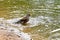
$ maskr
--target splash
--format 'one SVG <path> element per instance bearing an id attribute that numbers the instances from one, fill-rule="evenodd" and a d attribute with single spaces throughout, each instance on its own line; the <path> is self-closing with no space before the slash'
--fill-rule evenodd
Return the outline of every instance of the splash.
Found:
<path id="1" fill-rule="evenodd" d="M 16 18 L 7 20 L 7 23 L 11 23 L 10 24 L 15 26 L 22 27 L 22 29 L 26 27 L 33 27 L 43 24 L 46 26 L 48 26 L 48 24 L 54 22 L 52 20 L 54 19 L 50 17 L 41 16 L 39 16 L 34 18 L 30 17 L 29 23 L 28 21 L 27 25 L 23 26 L 25 25 L 18 24 L 14 24 L 14 22 L 16 22 L 22 18 Z"/>

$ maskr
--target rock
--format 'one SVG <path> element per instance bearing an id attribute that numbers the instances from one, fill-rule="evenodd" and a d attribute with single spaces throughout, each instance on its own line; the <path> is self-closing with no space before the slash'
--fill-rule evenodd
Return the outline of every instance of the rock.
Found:
<path id="1" fill-rule="evenodd" d="M 6 30 L 0 29 L 0 40 L 22 40 L 22 38 L 14 33 L 12 32 L 8 32 L 8 30 Z"/>
<path id="2" fill-rule="evenodd" d="M 6 27 L 0 26 L 0 40 L 31 40 L 30 35 L 27 34 L 29 33 L 26 33 L 22 32 L 15 28 L 11 27 Z"/>

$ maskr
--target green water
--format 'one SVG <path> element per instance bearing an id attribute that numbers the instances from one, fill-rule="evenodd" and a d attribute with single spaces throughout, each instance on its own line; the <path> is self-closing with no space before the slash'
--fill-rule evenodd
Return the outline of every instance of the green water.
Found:
<path id="1" fill-rule="evenodd" d="M 43 40 L 43 39 L 48 40 L 48 37 L 51 36 L 52 34 L 50 34 L 51 31 L 55 30 L 60 28 L 60 0 L 0 0 L 0 18 L 5 18 L 5 19 L 19 18 L 25 15 L 25 14 L 30 13 L 32 18 L 35 18 L 38 17 L 38 19 L 41 19 L 38 16 L 43 16 L 43 19 L 42 19 L 43 21 L 42 22 L 45 22 L 45 24 L 40 23 L 39 25 L 31 28 L 26 28 L 26 29 L 24 29 L 24 32 L 26 32 L 32 35 L 35 36 L 35 37 L 32 37 L 34 40 Z M 52 33 L 55 34 L 55 33 L 60 33 L 60 31 L 54 33 Z M 40 39 L 40 35 L 42 38 Z M 36 38 L 36 35 L 38 38 Z M 52 40 L 52 39 L 49 39 L 49 40 Z M 49 20 L 51 20 L 49 21 Z M 50 21 L 52 21 L 50 22 Z M 56 39 L 55 39 L 56 40 Z M 58 40 L 58 39 L 57 40 Z"/>

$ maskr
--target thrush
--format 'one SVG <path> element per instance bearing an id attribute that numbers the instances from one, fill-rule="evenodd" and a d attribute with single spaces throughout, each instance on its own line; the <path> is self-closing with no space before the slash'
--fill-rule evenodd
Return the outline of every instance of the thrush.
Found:
<path id="1" fill-rule="evenodd" d="M 16 22 L 17 24 L 21 23 L 22 24 L 26 24 L 29 20 L 30 14 L 27 14 L 27 15 L 23 17 L 23 18 Z"/>

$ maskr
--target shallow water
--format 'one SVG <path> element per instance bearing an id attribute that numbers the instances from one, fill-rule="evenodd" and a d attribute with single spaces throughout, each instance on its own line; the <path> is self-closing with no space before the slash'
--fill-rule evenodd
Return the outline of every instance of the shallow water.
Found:
<path id="1" fill-rule="evenodd" d="M 0 0 L 0 27 L 2 25 L 3 26 L 7 26 L 8 27 L 9 26 L 14 27 L 18 29 L 31 35 L 33 40 L 45 40 L 43 39 L 48 40 L 59 40 L 60 38 L 60 34 L 59 36 L 60 32 L 60 0 Z M 17 19 L 17 22 L 20 18 L 27 14 L 28 13 L 32 14 L 31 15 L 29 22 L 25 25 L 18 24 L 14 24 L 14 21 L 15 23 Z"/>

